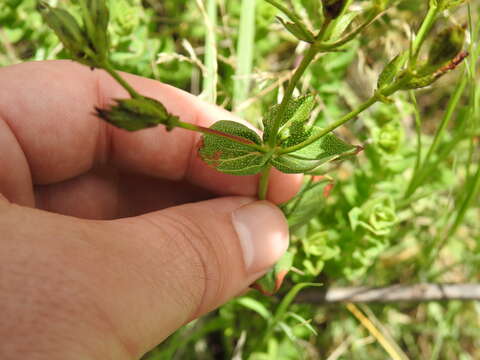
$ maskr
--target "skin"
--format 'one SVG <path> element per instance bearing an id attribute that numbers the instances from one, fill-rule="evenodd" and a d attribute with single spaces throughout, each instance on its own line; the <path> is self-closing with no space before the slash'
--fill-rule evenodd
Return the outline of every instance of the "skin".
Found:
<path id="1" fill-rule="evenodd" d="M 0 69 L 0 306 L 2 313 L 0 324 L 0 359 L 137 359 L 182 325 L 222 304 L 243 291 L 267 269 L 262 268 L 253 273 L 245 268 L 237 235 L 232 225 L 231 213 L 240 207 L 255 203 L 258 180 L 257 176 L 237 177 L 219 173 L 205 165 L 197 156 L 198 134 L 179 129 L 168 133 L 162 127 L 131 133 L 114 128 L 93 116 L 93 106 L 106 107 L 115 99 L 128 96 L 106 73 L 66 61 L 27 63 Z M 181 120 L 207 126 L 222 118 L 240 121 L 224 110 L 204 103 L 189 94 L 159 82 L 125 74 L 125 78 L 141 93 L 158 99 Z M 301 178 L 273 172 L 269 191 L 269 201 L 280 204 L 292 197 L 300 186 Z M 270 213 L 259 228 L 289 234 L 279 210 L 264 202 Z M 273 264 L 281 253 L 273 251 L 264 261 L 265 266 Z"/>

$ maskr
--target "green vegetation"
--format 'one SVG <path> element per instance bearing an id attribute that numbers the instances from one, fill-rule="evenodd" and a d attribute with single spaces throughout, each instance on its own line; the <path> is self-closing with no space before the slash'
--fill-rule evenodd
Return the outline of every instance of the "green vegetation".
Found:
<path id="1" fill-rule="evenodd" d="M 268 297 L 253 292 L 184 327 L 144 359 L 386 359 L 478 359 L 479 307 L 473 302 L 394 303 L 386 305 L 359 305 L 296 303 L 295 296 L 307 287 L 319 294 L 329 287 L 358 285 L 379 286 L 422 283 L 473 282 L 478 277 L 480 228 L 480 155 L 478 144 L 480 133 L 480 95 L 477 90 L 480 24 L 480 5 L 459 0 L 403 1 L 322 1 L 301 0 L 231 1 L 222 0 L 166 1 L 110 0 L 110 58 L 107 62 L 106 40 L 85 23 L 90 44 L 77 48 L 81 41 L 74 42 L 67 53 L 44 23 L 34 0 L 7 0 L 0 4 L 0 66 L 32 59 L 68 58 L 73 53 L 77 60 L 108 70 L 115 77 L 117 69 L 159 79 L 235 110 L 264 131 L 263 140 L 245 127 L 226 122 L 217 123 L 213 129 L 228 135 L 219 137 L 205 129 L 194 129 L 168 114 L 161 105 L 131 91 L 132 99 L 123 101 L 111 111 L 99 110 L 100 115 L 115 124 L 132 130 L 161 123 L 170 127 L 179 126 L 206 133 L 202 156 L 220 171 L 240 174 L 263 173 L 263 198 L 271 166 L 286 172 L 309 174 L 299 196 L 283 207 L 292 229 L 293 270 L 276 296 Z M 290 266 L 283 261 L 271 276 L 256 284 L 269 292 L 276 273 Z M 80 17 L 82 1 L 62 1 L 62 6 Z M 144 123 L 130 122 L 129 114 L 140 109 Z M 217 150 L 236 145 L 216 158 Z M 248 161 L 237 161 L 239 153 L 248 155 Z M 77 28 L 67 29 L 75 39 Z"/>

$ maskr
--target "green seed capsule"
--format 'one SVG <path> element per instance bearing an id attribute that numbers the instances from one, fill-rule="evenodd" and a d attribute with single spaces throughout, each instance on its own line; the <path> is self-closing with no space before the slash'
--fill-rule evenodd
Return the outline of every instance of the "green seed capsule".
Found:
<path id="1" fill-rule="evenodd" d="M 82 0 L 81 7 L 82 5 L 84 23 L 91 47 L 94 49 L 98 57 L 103 58 L 107 57 L 109 46 L 109 42 L 107 30 L 109 21 L 109 12 L 105 2 L 105 0 Z"/>
<path id="2" fill-rule="evenodd" d="M 53 29 L 63 44 L 65 48 L 71 52 L 73 56 L 79 59 L 83 58 L 87 44 L 82 29 L 73 16 L 63 9 L 53 8 L 44 4 L 40 9 L 42 16 L 49 27 Z"/>
<path id="3" fill-rule="evenodd" d="M 98 31 L 106 32 L 108 27 L 109 19 L 109 11 L 106 5 L 105 0 L 85 0 L 90 16 Z"/>
<path id="4" fill-rule="evenodd" d="M 465 32 L 463 28 L 459 26 L 455 26 L 445 29 L 437 35 L 433 42 L 429 52 L 428 61 L 429 66 L 438 68 L 450 61 L 462 51 L 465 39 Z"/>
<path id="5" fill-rule="evenodd" d="M 178 118 L 169 114 L 165 108 L 161 103 L 154 99 L 146 97 L 140 97 L 138 98 L 132 98 L 117 100 L 116 99 L 117 105 L 108 110 L 101 109 L 97 109 L 97 116 L 117 127 L 130 131 L 135 131 L 163 124 L 170 130 L 175 127 Z"/>

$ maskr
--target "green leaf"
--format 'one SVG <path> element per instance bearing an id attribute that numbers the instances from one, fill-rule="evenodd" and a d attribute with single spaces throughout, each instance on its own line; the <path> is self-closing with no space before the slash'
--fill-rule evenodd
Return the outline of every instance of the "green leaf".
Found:
<path id="1" fill-rule="evenodd" d="M 329 178 L 325 178 L 316 182 L 311 182 L 304 186 L 297 196 L 281 206 L 281 208 L 287 218 L 290 229 L 307 224 L 312 219 L 321 211 L 323 206 L 333 187 L 333 183 Z"/>
<path id="2" fill-rule="evenodd" d="M 105 109 L 96 108 L 96 115 L 100 118 L 115 126 L 128 131 L 135 131 L 163 124 L 169 129 L 173 128 L 178 120 L 176 116 L 169 114 L 165 107 L 158 101 L 154 99 L 146 97 L 137 97 L 139 98 L 118 99 L 114 101 L 118 104 L 107 110 Z"/>
<path id="3" fill-rule="evenodd" d="M 377 85 L 377 89 L 382 89 L 392 84 L 395 78 L 400 71 L 407 57 L 407 53 L 402 53 L 393 58 L 385 67 L 381 73 L 378 80 Z"/>
<path id="4" fill-rule="evenodd" d="M 315 142 L 297 151 L 281 155 L 272 159 L 272 164 L 279 170 L 285 173 L 307 173 L 315 170 L 322 165 L 329 162 L 345 156 L 352 155 L 358 152 L 358 147 L 353 146 L 336 137 L 333 133 L 328 133 Z M 313 128 L 310 136 L 315 136 L 321 129 L 317 128 Z"/>
<path id="5" fill-rule="evenodd" d="M 320 283 L 300 283 L 293 286 L 284 298 L 283 298 L 276 311 L 273 321 L 274 323 L 278 323 L 280 321 L 286 316 L 288 308 L 289 308 L 295 299 L 299 292 L 306 288 L 311 287 L 321 287 L 324 285 Z"/>
<path id="6" fill-rule="evenodd" d="M 299 40 L 304 41 L 310 43 L 314 43 L 315 39 L 314 35 L 304 27 L 292 22 L 286 21 L 280 17 L 276 17 L 288 31 Z"/>
<path id="7" fill-rule="evenodd" d="M 268 321 L 269 321 L 272 316 L 271 312 L 270 312 L 264 304 L 257 300 L 250 297 L 241 297 L 236 300 L 236 302 L 240 305 L 253 311 L 260 315 L 261 317 Z"/>
<path id="8" fill-rule="evenodd" d="M 260 137 L 252 130 L 244 125 L 233 121 L 222 120 L 214 124 L 210 129 L 216 132 L 225 134 L 225 136 L 219 136 L 206 134 L 203 139 L 203 143 L 199 152 L 201 157 L 207 164 L 224 173 L 238 175 L 253 175 L 259 173 L 263 168 L 268 160 L 268 155 L 253 148 L 248 144 L 261 145 L 262 143 Z M 239 140 L 246 144 L 238 143 Z"/>
<path id="9" fill-rule="evenodd" d="M 109 21 L 109 10 L 106 4 L 105 0 L 81 0 L 80 3 L 82 10 L 82 15 L 86 33 L 88 36 L 90 44 L 95 51 L 96 55 L 103 60 L 107 59 L 109 47 L 108 27 Z"/>
<path id="10" fill-rule="evenodd" d="M 352 21 L 361 13 L 357 11 L 355 12 L 349 12 L 345 14 L 338 19 L 336 20 L 334 28 L 331 30 L 330 41 L 334 41 L 340 38 L 345 31 L 346 31 L 348 27 L 352 22 Z"/>
<path id="11" fill-rule="evenodd" d="M 264 276 L 251 285 L 252 288 L 256 289 L 262 293 L 270 296 L 276 293 L 280 288 L 282 284 L 285 277 L 290 270 L 292 266 L 294 257 L 293 253 L 287 251 L 281 258 L 274 267 L 267 272 Z"/>
<path id="12" fill-rule="evenodd" d="M 278 328 L 282 330 L 290 341 L 293 343 L 297 343 L 298 342 L 298 338 L 295 336 L 293 328 L 284 322 L 282 321 L 278 321 L 277 324 Z"/>
<path id="13" fill-rule="evenodd" d="M 296 320 L 298 321 L 298 325 L 302 326 L 308 329 L 312 335 L 318 335 L 318 333 L 315 329 L 311 324 L 312 320 L 308 320 L 298 314 L 297 314 L 293 312 L 287 312 L 287 317 L 291 317 Z"/>
<path id="14" fill-rule="evenodd" d="M 285 112 L 280 122 L 280 127 L 279 131 L 281 132 L 292 123 L 298 122 L 303 123 L 307 121 L 315 104 L 314 100 L 314 96 L 309 94 L 301 97 L 291 99 L 286 106 Z M 263 138 L 264 142 L 268 141 L 269 137 L 273 135 L 272 131 L 275 121 L 278 116 L 281 105 L 277 104 L 270 108 L 270 109 L 266 114 L 263 120 L 264 130 Z"/>
<path id="15" fill-rule="evenodd" d="M 352 230 L 355 231 L 360 228 L 362 228 L 377 236 L 387 236 L 398 222 L 398 218 L 395 206 L 395 202 L 391 196 L 386 195 L 375 198 L 372 198 L 360 207 L 354 207 L 349 211 L 348 216 Z"/>
<path id="16" fill-rule="evenodd" d="M 285 148 L 297 145 L 307 140 L 311 135 L 313 130 L 312 126 L 308 126 L 306 123 L 299 121 L 295 121 L 286 129 L 287 131 L 284 130 L 280 137 L 281 141 L 281 147 Z"/>

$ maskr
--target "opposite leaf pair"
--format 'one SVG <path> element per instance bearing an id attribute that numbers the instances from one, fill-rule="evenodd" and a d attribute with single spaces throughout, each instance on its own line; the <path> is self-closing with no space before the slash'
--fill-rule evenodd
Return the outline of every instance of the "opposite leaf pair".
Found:
<path id="1" fill-rule="evenodd" d="M 314 142 L 303 147 L 301 145 L 317 134 L 322 130 L 307 123 L 314 106 L 314 98 L 309 95 L 290 100 L 283 115 L 276 138 L 278 142 L 273 149 L 267 145 L 272 134 L 274 122 L 278 115 L 280 105 L 273 106 L 267 113 L 263 120 L 264 132 L 262 138 L 253 130 L 244 125 L 231 121 L 220 121 L 214 124 L 211 129 L 237 137 L 234 139 L 206 133 L 200 152 L 202 159 L 208 164 L 225 173 L 239 175 L 254 175 L 260 172 L 267 166 L 272 165 L 279 170 L 285 173 L 314 173 L 320 166 L 344 156 L 354 154 L 358 149 L 346 143 L 331 133 L 320 138 Z M 238 137 L 245 140 L 242 142 L 238 141 Z"/>

